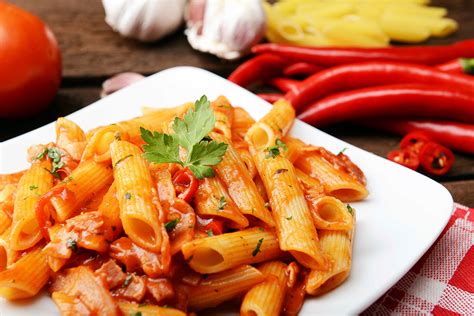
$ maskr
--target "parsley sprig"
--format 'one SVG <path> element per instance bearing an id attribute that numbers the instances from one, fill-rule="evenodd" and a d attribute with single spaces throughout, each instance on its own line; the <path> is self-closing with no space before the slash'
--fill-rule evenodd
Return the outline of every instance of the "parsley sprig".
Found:
<path id="1" fill-rule="evenodd" d="M 64 167 L 64 163 L 61 159 L 61 153 L 60 149 L 56 147 L 51 147 L 53 148 L 47 148 L 36 157 L 34 158 L 40 160 L 44 158 L 46 156 L 50 158 L 52 162 L 52 169 L 48 171 L 55 177 L 59 179 L 61 178 L 57 172 L 60 168 Z"/>
<path id="2" fill-rule="evenodd" d="M 141 134 L 141 138 L 147 143 L 143 146 L 144 152 L 143 157 L 151 162 L 158 163 L 176 163 L 189 168 L 198 179 L 202 179 L 205 177 L 212 177 L 214 173 L 211 167 L 221 162 L 228 145 L 222 142 L 214 141 L 206 135 L 213 130 L 215 122 L 215 117 L 206 96 L 203 96 L 195 102 L 195 109 L 190 109 L 186 114 L 183 119 L 175 118 L 173 125 L 174 134 L 167 134 L 156 132 L 152 132 L 142 127 L 140 128 Z M 180 158 L 179 151 L 180 146 L 186 150 L 186 158 L 184 161 Z"/>

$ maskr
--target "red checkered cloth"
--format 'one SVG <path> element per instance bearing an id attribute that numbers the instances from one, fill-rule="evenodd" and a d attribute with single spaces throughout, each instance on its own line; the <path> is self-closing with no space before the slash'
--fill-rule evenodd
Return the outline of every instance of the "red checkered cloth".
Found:
<path id="1" fill-rule="evenodd" d="M 474 315 L 474 250 L 473 246 L 474 240 L 474 210 L 461 205 L 455 204 L 453 213 L 447 225 L 440 236 L 434 244 L 427 252 L 403 278 L 362 314 L 369 315 L 390 315 L 394 314 L 413 315 L 424 315 L 428 314 L 441 315 Z"/>

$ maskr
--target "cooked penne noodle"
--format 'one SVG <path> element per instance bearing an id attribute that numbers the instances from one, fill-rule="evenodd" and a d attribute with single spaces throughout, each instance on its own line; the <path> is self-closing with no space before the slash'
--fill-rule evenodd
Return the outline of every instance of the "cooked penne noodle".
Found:
<path id="1" fill-rule="evenodd" d="M 228 144 L 228 147 L 223 159 L 215 168 L 216 172 L 227 187 L 229 193 L 241 212 L 246 215 L 250 215 L 259 219 L 269 226 L 274 227 L 274 221 L 270 212 L 265 206 L 265 203 L 258 191 L 256 186 L 249 174 L 241 158 L 231 144 Z M 222 142 L 227 142 L 227 139 L 217 134 L 212 134 L 211 137 L 216 140 Z"/>
<path id="2" fill-rule="evenodd" d="M 293 165 L 285 158 L 281 156 L 270 158 L 266 158 L 265 152 L 260 152 L 254 151 L 254 155 L 256 159 L 260 175 L 264 183 L 269 199 L 276 226 L 280 248 L 284 251 L 289 251 L 300 263 L 309 268 L 323 268 L 326 264 L 323 254 L 321 253 L 317 233 L 314 224 L 311 219 L 311 214 L 297 179 Z"/>
<path id="3" fill-rule="evenodd" d="M 161 246 L 162 238 L 161 232 L 163 223 L 160 221 L 157 207 L 162 207 L 157 203 L 153 203 L 152 184 L 152 179 L 145 161 L 141 156 L 141 150 L 136 146 L 130 143 L 123 141 L 114 141 L 111 146 L 111 156 L 114 169 L 115 182 L 120 209 L 120 216 L 124 230 L 131 239 L 140 246 L 152 251 L 159 251 Z"/>
<path id="4" fill-rule="evenodd" d="M 195 209 L 197 214 L 203 217 L 210 216 L 217 216 L 225 219 L 229 221 L 229 226 L 233 228 L 243 228 L 249 226 L 249 221 L 240 211 L 228 193 L 224 185 L 218 177 L 214 177 L 212 178 L 206 178 L 200 181 L 198 188 L 195 195 Z"/>
<path id="5" fill-rule="evenodd" d="M 12 221 L 11 217 L 7 212 L 7 211 L 0 208 L 0 234 L 4 233 L 10 226 Z"/>
<path id="6" fill-rule="evenodd" d="M 49 171 L 51 168 L 51 161 L 45 159 L 43 160 L 37 160 L 33 162 L 30 168 L 23 176 L 19 182 L 15 200 L 15 204 L 12 221 L 11 241 L 11 248 L 14 250 L 24 250 L 33 246 L 42 239 L 42 237 L 36 216 L 35 208 L 40 196 L 47 192 L 53 185 L 53 175 Z"/>
<path id="7" fill-rule="evenodd" d="M 123 229 L 122 224 L 120 217 L 120 208 L 119 203 L 117 197 L 117 193 L 115 183 L 112 183 L 107 192 L 104 196 L 97 210 L 103 215 L 105 224 L 113 232 L 111 241 L 120 235 Z"/>
<path id="8" fill-rule="evenodd" d="M 78 125 L 71 121 L 63 117 L 59 117 L 56 122 L 56 142 L 57 146 L 63 149 L 76 161 L 80 160 L 84 150 L 86 143 L 86 137 L 84 132 Z"/>
<path id="9" fill-rule="evenodd" d="M 174 308 L 168 307 L 161 307 L 156 305 L 146 304 L 141 304 L 122 302 L 120 301 L 117 303 L 123 315 L 130 315 L 153 316 L 186 316 L 186 313 Z"/>
<path id="10" fill-rule="evenodd" d="M 235 297 L 245 292 L 256 284 L 262 281 L 264 277 L 258 269 L 248 265 L 244 265 L 239 267 L 208 276 L 207 278 L 201 281 L 199 285 L 190 287 L 189 294 L 189 307 L 196 310 L 202 310 L 202 309 L 216 306 L 223 302 Z"/>
<path id="11" fill-rule="evenodd" d="M 4 190 L 4 189 L 7 185 L 11 185 L 16 184 L 18 183 L 20 179 L 26 171 L 26 170 L 15 173 L 7 174 L 0 174 L 0 191 Z"/>
<path id="12" fill-rule="evenodd" d="M 53 205 L 52 214 L 56 221 L 63 222 L 67 219 L 73 216 L 78 209 L 83 206 L 95 196 L 102 189 L 112 183 L 113 179 L 113 171 L 108 165 L 92 161 L 88 161 L 82 163 L 61 183 L 51 189 L 51 191 L 58 191 L 58 193 L 53 195 L 50 200 L 52 207 Z M 60 192 L 68 192 L 64 194 Z"/>
<path id="13" fill-rule="evenodd" d="M 353 224 L 352 217 L 348 210 L 348 207 L 340 201 L 333 197 L 325 196 L 309 202 L 312 216 L 315 226 L 318 230 L 320 229 L 331 230 L 351 230 Z"/>
<path id="14" fill-rule="evenodd" d="M 0 192 L 0 209 L 7 213 L 7 214 L 12 215 L 13 211 L 16 192 L 17 188 L 17 184 L 7 184 Z"/>
<path id="15" fill-rule="evenodd" d="M 315 295 L 321 295 L 333 289 L 346 280 L 349 275 L 351 267 L 351 260 L 353 231 L 321 230 L 319 232 L 321 247 L 325 254 L 331 258 L 329 269 L 325 270 L 312 270 L 309 275 L 306 285 L 306 290 L 308 294 Z"/>
<path id="16" fill-rule="evenodd" d="M 217 133 L 222 135 L 231 141 L 232 136 L 232 132 L 231 127 L 232 129 L 233 115 L 233 109 L 229 101 L 223 96 L 219 96 L 215 101 L 211 102 L 211 106 L 214 112 L 215 120 L 216 120 L 213 132 Z"/>
<path id="17" fill-rule="evenodd" d="M 0 246 L 2 257 L 1 255 L 2 260 L 1 267 L 2 265 L 4 269 L 10 266 L 17 261 L 22 252 L 14 250 L 11 247 L 10 239 L 11 235 L 11 227 L 10 225 L 0 236 Z M 0 271 L 2 270 L 1 268 Z"/>
<path id="18" fill-rule="evenodd" d="M 241 140 L 244 139 L 245 135 L 250 127 L 255 123 L 255 120 L 251 117 L 247 111 L 240 107 L 235 107 L 234 109 L 234 113 L 232 123 L 232 139 L 233 141 L 237 140 Z"/>
<path id="19" fill-rule="evenodd" d="M 336 170 L 333 165 L 324 159 L 315 151 L 311 151 L 300 155 L 298 159 L 295 162 L 295 166 L 310 176 L 317 179 L 323 184 L 326 194 L 333 196 L 345 202 L 357 201 L 365 198 L 369 194 L 365 186 L 344 172 Z"/>
<path id="20" fill-rule="evenodd" d="M 26 254 L 13 264 L 6 270 L 0 272 L 0 296 L 10 300 L 22 299 L 34 296 L 39 292 L 49 279 L 50 271 L 46 261 L 46 256 L 42 253 L 41 248 L 37 247 Z"/>
<path id="21" fill-rule="evenodd" d="M 258 122 L 268 125 L 272 129 L 279 138 L 287 134 L 292 125 L 295 118 L 295 113 L 294 109 L 289 102 L 283 99 L 281 99 L 274 103 L 272 109 L 263 117 Z"/>
<path id="22" fill-rule="evenodd" d="M 245 165 L 248 171 L 251 178 L 254 178 L 257 173 L 257 170 L 252 157 L 251 156 L 248 150 L 248 148 L 242 148 L 244 147 L 237 148 L 238 147 L 235 148 L 238 154 Z M 233 146 L 236 146 L 235 142 Z"/>
<path id="23" fill-rule="evenodd" d="M 280 250 L 276 236 L 273 232 L 266 231 L 262 228 L 252 228 L 235 232 L 193 240 L 182 247 L 182 252 L 185 259 L 193 270 L 202 273 L 214 273 L 219 272 L 245 264 L 251 264 L 274 259 L 282 256 L 282 251 Z"/>
<path id="24" fill-rule="evenodd" d="M 282 306 L 286 291 L 288 278 L 287 271 L 287 265 L 280 261 L 272 261 L 261 264 L 258 268 L 260 271 L 266 278 L 262 283 L 256 285 L 247 292 L 242 303 L 240 311 L 241 315 L 246 316 L 275 316 L 280 315 Z"/>

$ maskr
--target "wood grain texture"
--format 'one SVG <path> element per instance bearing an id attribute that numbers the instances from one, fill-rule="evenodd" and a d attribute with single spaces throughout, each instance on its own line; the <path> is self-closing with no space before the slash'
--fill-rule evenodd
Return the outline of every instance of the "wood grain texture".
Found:
<path id="1" fill-rule="evenodd" d="M 201 67 L 226 77 L 236 66 L 239 62 L 229 62 L 192 50 L 183 34 L 183 29 L 158 43 L 146 44 L 120 37 L 104 21 L 104 12 L 100 0 L 10 0 L 15 4 L 39 16 L 49 25 L 57 37 L 63 56 L 63 77 L 62 87 L 51 105 L 46 112 L 33 118 L 13 121 L 0 120 L 0 142 L 34 129 L 88 105 L 99 98 L 100 85 L 103 80 L 113 74 L 125 71 L 139 72 L 148 75 L 166 68 L 183 65 Z M 325 131 L 350 143 L 384 157 L 391 150 L 397 147 L 400 137 L 360 128 L 349 124 L 341 124 L 325 129 Z M 444 177 L 436 179 L 444 184 L 452 193 L 456 201 L 474 207 L 474 158 L 456 153 L 456 162 L 451 172 Z M 450 43 L 459 40 L 474 37 L 474 0 L 434 0 L 431 5 L 447 7 L 449 11 L 449 16 L 459 22 L 461 28 L 449 38 L 428 40 L 427 45 Z"/>

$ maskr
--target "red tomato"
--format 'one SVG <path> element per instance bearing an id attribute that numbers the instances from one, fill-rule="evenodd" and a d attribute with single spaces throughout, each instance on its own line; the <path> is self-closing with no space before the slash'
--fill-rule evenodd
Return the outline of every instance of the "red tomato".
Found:
<path id="1" fill-rule="evenodd" d="M 48 27 L 37 17 L 13 5 L 0 1 L 0 118 L 13 118 L 22 117 L 34 114 L 46 108 L 54 97 L 59 87 L 61 79 L 61 58 L 56 39 Z"/>
<path id="2" fill-rule="evenodd" d="M 419 159 L 417 154 L 410 150 L 403 149 L 401 150 L 394 150 L 389 153 L 387 157 L 388 159 L 413 170 L 415 170 L 419 167 L 420 163 Z"/>
<path id="3" fill-rule="evenodd" d="M 215 218 L 214 218 L 204 228 L 206 232 L 210 230 L 212 231 L 213 235 L 218 235 L 223 234 L 224 230 L 224 225 L 223 220 Z"/>
<path id="4" fill-rule="evenodd" d="M 421 149 L 420 154 L 420 161 L 422 166 L 428 173 L 433 175 L 440 176 L 446 174 L 451 168 L 455 160 L 454 155 L 451 150 L 441 145 L 437 144 L 433 142 L 429 142 L 424 145 Z"/>

